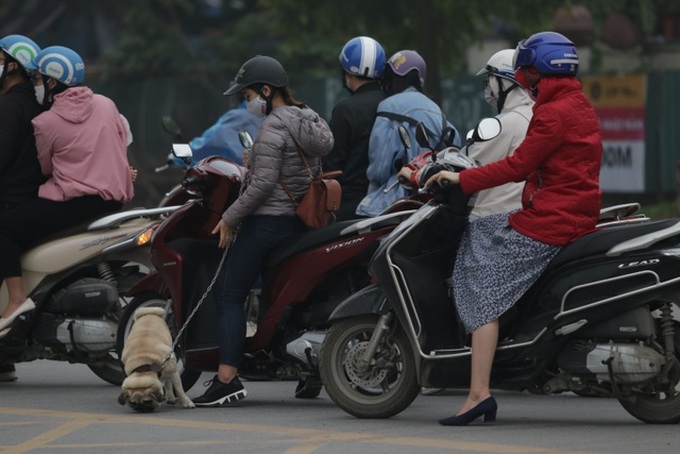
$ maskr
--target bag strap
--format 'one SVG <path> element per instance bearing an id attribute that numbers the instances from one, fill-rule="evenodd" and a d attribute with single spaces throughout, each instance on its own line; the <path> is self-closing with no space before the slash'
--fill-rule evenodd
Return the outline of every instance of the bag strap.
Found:
<path id="1" fill-rule="evenodd" d="M 395 121 L 408 123 L 408 124 L 413 127 L 417 126 L 419 122 L 413 118 L 408 116 L 391 112 L 384 111 L 380 111 L 376 113 L 376 115 Z M 434 137 L 435 135 L 434 133 L 425 127 L 426 131 L 428 135 Z"/>
<path id="2" fill-rule="evenodd" d="M 288 196 L 295 206 L 296 207 L 297 207 L 299 203 L 298 202 L 293 196 L 286 184 L 285 184 L 281 178 L 279 178 L 279 182 L 282 187 Z"/>
<path id="3" fill-rule="evenodd" d="M 408 123 L 408 124 L 413 127 L 417 126 L 419 122 L 413 118 L 408 116 L 391 112 L 384 111 L 380 111 L 376 113 L 376 115 L 395 121 Z M 442 117 L 442 125 L 441 134 L 435 148 L 437 148 L 441 145 L 444 140 L 444 135 L 448 132 L 447 119 L 443 111 L 440 108 L 440 112 Z M 425 130 L 430 137 L 437 137 L 437 135 L 435 134 L 426 127 L 425 126 Z"/>
<path id="4" fill-rule="evenodd" d="M 307 170 L 312 181 L 314 182 L 315 176 L 305 157 L 301 147 L 295 137 L 288 128 L 288 125 L 286 125 L 286 129 L 288 129 L 289 134 L 296 146 L 301 159 L 304 165 Z M 296 199 L 292 195 L 292 194 L 281 178 L 279 178 L 279 182 L 288 196 L 297 208 L 298 203 Z M 318 165 L 319 169 L 319 174 L 323 173 L 320 159 Z"/>

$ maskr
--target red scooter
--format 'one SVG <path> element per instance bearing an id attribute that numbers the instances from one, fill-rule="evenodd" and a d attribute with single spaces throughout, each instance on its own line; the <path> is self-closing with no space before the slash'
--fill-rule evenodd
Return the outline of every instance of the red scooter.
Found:
<path id="1" fill-rule="evenodd" d="M 310 398 L 318 396 L 322 388 L 318 367 L 319 350 L 328 326 L 328 317 L 343 300 L 369 283 L 367 266 L 380 238 L 390 232 L 422 203 L 416 200 L 405 200 L 393 205 L 390 213 L 373 218 L 338 222 L 318 230 L 312 230 L 293 237 L 269 256 L 264 275 L 269 276 L 262 288 L 252 291 L 247 303 L 248 323 L 248 336 L 239 372 L 242 377 L 253 379 L 298 379 L 296 397 Z M 141 306 L 163 306 L 167 308 L 169 325 L 175 334 L 189 321 L 180 337 L 176 351 L 185 390 L 194 385 L 202 371 L 216 371 L 218 364 L 218 318 L 216 304 L 218 290 L 210 291 L 217 278 L 217 270 L 225 252 L 217 247 L 217 238 L 210 233 L 226 208 L 238 197 L 245 169 L 222 157 L 213 156 L 206 158 L 187 170 L 181 185 L 193 198 L 166 219 L 155 231 L 151 247 L 152 261 L 156 271 L 145 277 L 130 290 L 129 295 L 134 297 L 123 316 L 118 337 L 121 351 L 131 326 L 133 312 Z M 193 311 L 200 300 L 200 309 Z"/>

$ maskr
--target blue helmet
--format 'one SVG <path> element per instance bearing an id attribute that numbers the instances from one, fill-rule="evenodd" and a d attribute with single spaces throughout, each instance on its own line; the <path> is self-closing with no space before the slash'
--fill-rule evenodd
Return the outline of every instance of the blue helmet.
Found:
<path id="1" fill-rule="evenodd" d="M 25 69 L 40 51 L 40 47 L 31 39 L 25 36 L 16 34 L 14 35 L 9 35 L 1 39 L 0 40 L 0 49 L 13 58 Z"/>
<path id="2" fill-rule="evenodd" d="M 42 50 L 33 60 L 29 69 L 33 69 L 46 76 L 56 80 L 67 86 L 72 87 L 83 83 L 85 78 L 84 63 L 81 57 L 74 51 L 68 48 L 61 46 L 51 46 Z"/>
<path id="3" fill-rule="evenodd" d="M 377 41 L 372 38 L 364 36 L 359 36 L 351 39 L 344 45 L 339 56 L 339 59 L 343 69 L 348 73 L 356 76 L 374 79 L 378 79 L 382 76 L 386 60 L 385 53 L 382 47 Z"/>
<path id="4" fill-rule="evenodd" d="M 519 42 L 515 52 L 513 68 L 516 69 L 532 66 L 536 68 L 541 75 L 576 75 L 578 71 L 579 61 L 574 43 L 561 34 L 554 32 L 540 32 L 531 36 L 527 39 Z"/>

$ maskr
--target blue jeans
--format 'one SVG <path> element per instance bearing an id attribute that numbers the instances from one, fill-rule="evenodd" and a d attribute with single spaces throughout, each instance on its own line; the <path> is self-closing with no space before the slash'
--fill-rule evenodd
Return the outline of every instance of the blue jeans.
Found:
<path id="1" fill-rule="evenodd" d="M 295 216 L 254 215 L 245 219 L 239 228 L 235 240 L 230 247 L 224 267 L 222 290 L 217 302 L 219 315 L 219 363 L 239 367 L 245 343 L 246 325 L 245 303 L 249 293 L 258 277 L 263 272 L 264 265 L 270 252 L 290 236 L 305 231 L 307 227 Z"/>

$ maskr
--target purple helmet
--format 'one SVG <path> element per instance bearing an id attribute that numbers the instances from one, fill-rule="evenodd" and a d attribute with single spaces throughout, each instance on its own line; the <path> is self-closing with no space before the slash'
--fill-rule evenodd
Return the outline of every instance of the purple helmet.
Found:
<path id="1" fill-rule="evenodd" d="M 513 68 L 516 69 L 532 66 L 536 68 L 541 75 L 576 75 L 578 71 L 579 61 L 574 43 L 560 33 L 552 32 L 540 32 L 531 36 L 527 39 L 519 42 L 515 51 Z"/>
<path id="2" fill-rule="evenodd" d="M 402 50 L 391 56 L 387 63 L 394 73 L 399 76 L 405 76 L 412 71 L 416 70 L 420 81 L 422 87 L 425 82 L 427 68 L 424 60 L 416 51 L 410 50 Z"/>

